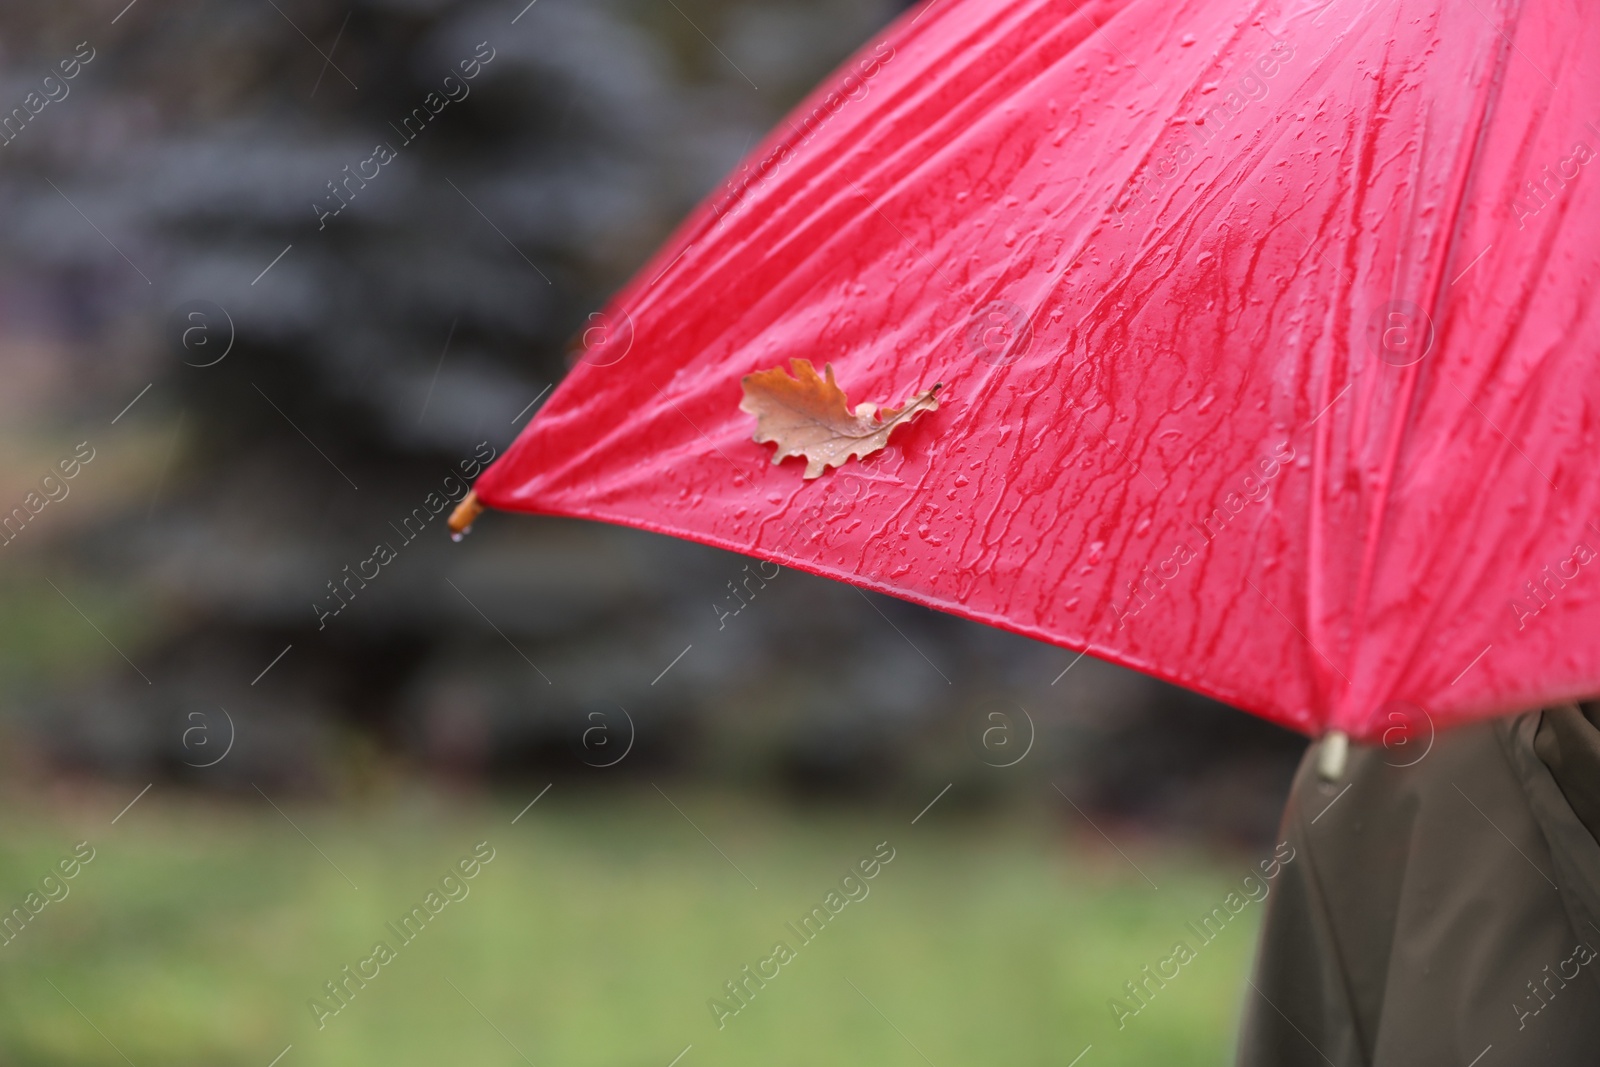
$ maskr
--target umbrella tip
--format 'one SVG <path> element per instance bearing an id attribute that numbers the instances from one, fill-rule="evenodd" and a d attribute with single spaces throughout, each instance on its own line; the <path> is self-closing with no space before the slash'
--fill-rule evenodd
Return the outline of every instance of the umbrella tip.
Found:
<path id="1" fill-rule="evenodd" d="M 484 511 L 484 506 L 473 491 L 469 491 L 452 512 L 448 522 L 452 540 L 459 543 L 470 532 L 473 522 Z"/>
<path id="2" fill-rule="evenodd" d="M 1345 773 L 1349 749 L 1349 737 L 1344 731 L 1332 730 L 1325 734 L 1322 739 L 1317 758 L 1317 770 L 1322 780 L 1329 782 L 1338 781 Z"/>

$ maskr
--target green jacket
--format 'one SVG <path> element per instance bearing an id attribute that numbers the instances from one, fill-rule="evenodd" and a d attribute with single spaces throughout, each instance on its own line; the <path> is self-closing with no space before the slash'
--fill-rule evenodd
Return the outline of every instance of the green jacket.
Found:
<path id="1" fill-rule="evenodd" d="M 1413 744 L 1394 749 L 1352 747 L 1346 775 L 1334 784 L 1319 780 L 1314 744 L 1296 776 L 1284 821 L 1284 837 L 1297 849 L 1297 861 L 1286 865 L 1269 903 L 1254 976 L 1245 992 L 1247 1004 L 1238 1060 L 1241 1067 L 1478 1067 L 1600 1065 L 1600 809 L 1600 705 L 1567 706 L 1442 732 L 1419 760 Z"/>

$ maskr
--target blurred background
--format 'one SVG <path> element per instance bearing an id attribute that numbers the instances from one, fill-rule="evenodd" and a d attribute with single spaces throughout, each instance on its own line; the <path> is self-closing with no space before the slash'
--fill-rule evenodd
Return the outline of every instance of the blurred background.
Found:
<path id="1" fill-rule="evenodd" d="M 425 503 L 513 439 L 564 375 L 572 335 L 805 92 L 903 11 L 892 0 L 209 0 L 100 0 L 5 7 L 0 23 L 0 562 L 0 1064 L 735 1064 L 1067 1064 L 1227 1062 L 1260 908 L 1256 905 L 1119 1030 L 1109 1004 L 1271 850 L 1279 809 L 1304 741 L 1235 711 L 1086 657 L 790 571 L 698 546 L 622 529 L 493 513 L 457 544 Z M 786 932 L 883 841 L 895 857 L 813 944 Z M 407 942 L 389 928 L 481 843 L 494 857 Z M 739 1003 L 725 987 L 782 939 L 798 957 Z M 370 583 L 343 584 L 380 541 L 398 550 Z M 367 964 L 381 940 L 397 958 Z"/>

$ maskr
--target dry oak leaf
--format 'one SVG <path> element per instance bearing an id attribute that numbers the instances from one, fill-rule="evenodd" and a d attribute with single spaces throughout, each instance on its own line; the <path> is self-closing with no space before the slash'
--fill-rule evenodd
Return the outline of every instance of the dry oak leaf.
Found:
<path id="1" fill-rule="evenodd" d="M 804 480 L 816 479 L 828 468 L 842 466 L 852 455 L 860 460 L 885 448 L 893 429 L 939 407 L 936 397 L 942 382 L 914 395 L 902 407 L 880 409 L 873 403 L 863 403 L 850 411 L 845 393 L 836 383 L 831 363 L 824 366 L 824 377 L 818 375 L 809 359 L 792 358 L 793 378 L 781 366 L 747 375 L 742 380 L 744 395 L 740 408 L 758 419 L 753 439 L 757 443 L 775 443 L 774 465 L 793 455 L 807 459 Z"/>

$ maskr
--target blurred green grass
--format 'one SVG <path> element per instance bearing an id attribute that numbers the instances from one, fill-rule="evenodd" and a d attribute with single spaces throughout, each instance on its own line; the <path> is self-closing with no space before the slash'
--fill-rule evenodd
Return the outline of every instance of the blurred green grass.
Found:
<path id="1" fill-rule="evenodd" d="M 114 826 L 109 820 L 126 798 L 97 793 L 95 806 L 9 802 L 0 854 L 0 905 L 9 910 L 81 839 L 98 850 L 62 901 L 48 905 L 0 954 L 0 1061 L 9 1064 L 266 1065 L 291 1044 L 278 1067 L 421 1063 L 665 1067 L 689 1044 L 680 1065 L 1065 1065 L 1092 1043 L 1080 1066 L 1228 1063 L 1260 908 L 1250 908 L 1119 1032 L 1107 1000 L 1187 933 L 1183 924 L 1219 902 L 1253 857 L 1225 857 L 1107 827 L 1160 890 L 1153 888 L 1094 832 L 1044 811 L 967 816 L 948 798 L 914 826 L 899 809 L 804 809 L 667 786 L 682 815 L 650 786 L 585 793 L 559 784 L 513 826 L 512 819 L 537 790 L 491 802 L 415 794 L 360 808 L 279 803 L 300 831 L 259 797 L 222 802 L 158 786 Z M 496 850 L 461 901 L 451 903 L 320 1031 L 307 1001 L 390 934 L 386 929 L 481 840 Z M 786 929 L 882 840 L 897 850 L 864 899 L 850 904 L 803 948 Z M 782 938 L 799 954 L 719 1032 L 706 1002 Z"/>

